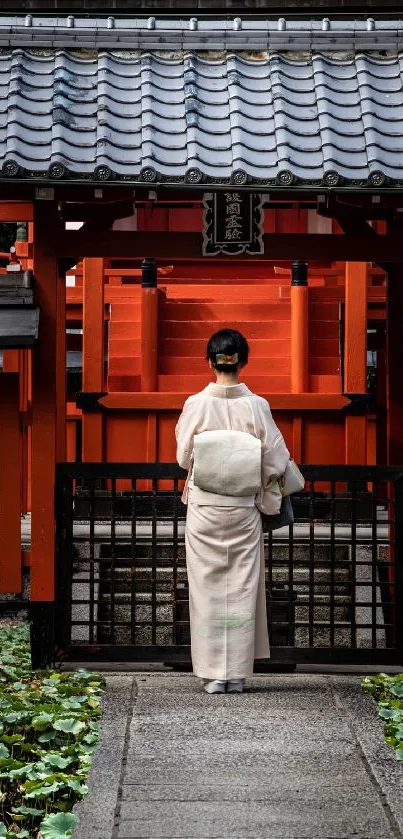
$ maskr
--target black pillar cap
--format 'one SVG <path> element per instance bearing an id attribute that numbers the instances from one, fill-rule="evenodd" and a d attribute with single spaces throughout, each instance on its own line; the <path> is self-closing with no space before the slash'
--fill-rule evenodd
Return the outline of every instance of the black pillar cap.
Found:
<path id="1" fill-rule="evenodd" d="M 157 261 L 153 258 L 149 257 L 144 259 L 142 263 L 142 279 L 141 284 L 143 288 L 157 288 Z"/>
<path id="2" fill-rule="evenodd" d="M 308 263 L 301 261 L 292 261 L 292 271 L 291 286 L 308 286 L 308 278 L 307 274 L 308 270 Z"/>

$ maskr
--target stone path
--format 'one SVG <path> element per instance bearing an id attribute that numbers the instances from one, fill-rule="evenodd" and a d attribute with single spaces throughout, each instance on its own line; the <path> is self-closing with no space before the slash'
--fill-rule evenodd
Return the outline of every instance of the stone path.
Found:
<path id="1" fill-rule="evenodd" d="M 76 809 L 81 822 L 72 839 L 230 839 L 389 839 L 403 837 L 403 766 L 397 762 L 392 751 L 382 741 L 382 728 L 372 698 L 362 693 L 359 676 L 301 674 L 258 676 L 250 680 L 248 692 L 243 695 L 209 696 L 201 692 L 197 679 L 186 674 L 139 673 L 134 675 L 109 676 L 101 743 L 91 771 L 89 797 Z"/>

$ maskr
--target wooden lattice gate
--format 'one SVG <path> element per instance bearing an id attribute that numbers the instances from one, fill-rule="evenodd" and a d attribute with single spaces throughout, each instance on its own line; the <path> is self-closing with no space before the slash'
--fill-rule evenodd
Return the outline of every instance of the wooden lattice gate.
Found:
<path id="1" fill-rule="evenodd" d="M 189 662 L 190 655 L 184 532 L 186 510 L 179 497 L 183 471 L 173 464 L 99 464 L 63 464 L 58 468 L 56 496 L 57 554 L 56 566 L 57 590 L 55 615 L 55 646 L 57 657 L 79 660 Z M 349 663 L 394 664 L 403 663 L 403 611 L 395 606 L 403 601 L 403 469 L 377 467 L 305 466 L 306 491 L 294 499 L 296 521 L 292 527 L 265 536 L 269 628 L 273 662 Z"/>

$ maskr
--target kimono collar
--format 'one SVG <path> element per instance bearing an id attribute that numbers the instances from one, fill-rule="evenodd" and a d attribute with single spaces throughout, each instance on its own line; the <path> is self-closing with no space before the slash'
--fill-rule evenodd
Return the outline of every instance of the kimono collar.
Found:
<path id="1" fill-rule="evenodd" d="M 228 386 L 220 385 L 216 383 L 211 382 L 207 387 L 208 392 L 213 396 L 224 398 L 236 398 L 248 395 L 250 392 L 249 388 L 243 383 L 239 383 L 234 385 Z"/>

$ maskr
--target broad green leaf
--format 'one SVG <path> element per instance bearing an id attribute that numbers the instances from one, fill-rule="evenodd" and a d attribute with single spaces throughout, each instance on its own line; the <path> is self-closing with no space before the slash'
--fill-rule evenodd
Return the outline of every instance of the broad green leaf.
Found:
<path id="1" fill-rule="evenodd" d="M 390 692 L 395 696 L 399 698 L 403 698 L 403 682 L 400 682 L 395 684 L 390 687 Z"/>
<path id="2" fill-rule="evenodd" d="M 0 828 L 0 839 L 33 839 L 32 833 L 24 829 L 18 831 L 21 821 L 24 825 L 31 824 L 35 836 L 42 816 L 44 828 L 38 834 L 44 839 L 68 839 L 77 819 L 69 812 L 75 800 L 87 794 L 86 780 L 91 760 L 91 754 L 97 745 L 101 711 L 99 697 L 103 694 L 104 678 L 83 669 L 73 673 L 54 672 L 47 670 L 31 671 L 28 627 L 24 625 L 0 630 L 0 779 L 11 779 L 11 784 L 5 784 L 0 800 L 4 812 L 10 815 L 13 820 L 11 830 L 4 825 Z M 14 750 L 14 757 L 8 756 L 12 746 Z M 395 696 L 396 708 L 401 703 Z M 46 816 L 45 801 L 47 810 L 54 811 Z"/>
<path id="3" fill-rule="evenodd" d="M 10 770 L 18 768 L 22 766 L 23 764 L 22 762 L 11 758 L 7 758 L 9 759 L 0 759 L 0 770 L 6 770 L 6 772 L 9 772 Z"/>
<path id="4" fill-rule="evenodd" d="M 397 760 L 402 761 L 403 761 L 403 745 L 402 747 L 397 749 L 396 752 L 396 754 Z"/>
<path id="5" fill-rule="evenodd" d="M 10 771 L 10 777 L 12 778 L 25 777 L 31 780 L 35 780 L 37 778 L 29 778 L 30 771 L 36 767 L 36 763 L 31 762 L 29 763 L 24 763 L 23 765 L 16 768 Z"/>
<path id="6" fill-rule="evenodd" d="M 3 734 L 1 738 L 4 743 L 11 745 L 21 742 L 24 739 L 22 734 L 6 735 Z"/>
<path id="7" fill-rule="evenodd" d="M 67 786 L 77 794 L 78 794 L 83 797 L 87 795 L 88 791 L 88 787 L 84 784 L 77 780 L 70 780 L 66 783 L 66 787 Z"/>
<path id="8" fill-rule="evenodd" d="M 78 820 L 77 816 L 71 813 L 61 813 L 51 814 L 44 818 L 40 826 L 40 831 L 43 839 L 69 839 L 71 836 L 73 828 L 77 825 Z"/>
<path id="9" fill-rule="evenodd" d="M 82 705 L 73 698 L 64 698 L 61 703 L 61 707 L 66 710 L 80 710 Z"/>
<path id="10" fill-rule="evenodd" d="M 17 814 L 21 814 L 21 815 L 34 817 L 43 815 L 46 810 L 28 807 L 21 805 L 22 806 L 12 808 L 12 815 Z"/>
<path id="11" fill-rule="evenodd" d="M 85 724 L 79 720 L 75 718 L 63 718 L 55 720 L 53 724 L 53 728 L 59 731 L 63 731 L 65 733 L 78 734 L 85 728 Z"/>
<path id="12" fill-rule="evenodd" d="M 43 798 L 47 798 L 52 793 L 57 791 L 65 786 L 65 782 L 59 781 L 61 782 L 55 782 L 51 784 L 44 786 L 40 786 L 35 788 L 28 792 L 25 792 L 25 798 L 28 799 Z"/>
<path id="13" fill-rule="evenodd" d="M 98 738 L 97 734 L 93 733 L 89 733 L 83 737 L 83 741 L 91 745 L 96 744 L 98 740 Z"/>
<path id="14" fill-rule="evenodd" d="M 380 715 L 382 719 L 391 720 L 399 720 L 401 715 L 399 710 L 391 708 L 381 707 L 379 710 L 379 715 Z"/>
<path id="15" fill-rule="evenodd" d="M 19 711 L 15 711 L 4 715 L 3 718 L 4 721 L 9 723 L 13 723 L 22 721 L 27 718 L 26 717 L 26 712 Z"/>
<path id="16" fill-rule="evenodd" d="M 70 812 L 71 808 L 71 800 L 69 799 L 60 799 L 60 800 L 52 802 L 52 809 L 55 809 L 59 811 L 66 812 Z"/>
<path id="17" fill-rule="evenodd" d="M 46 712 L 42 712 L 36 717 L 32 719 L 32 725 L 34 729 L 38 729 L 46 727 L 53 722 L 54 718 L 54 714 L 51 714 Z"/>
<path id="18" fill-rule="evenodd" d="M 51 767 L 63 769 L 70 765 L 74 761 L 74 757 L 63 757 L 56 753 L 50 753 L 42 756 L 42 762 L 51 766 Z"/>
<path id="19" fill-rule="evenodd" d="M 29 763 L 18 769 L 10 771 L 10 777 L 15 778 L 24 778 L 30 781 L 42 781 L 48 777 L 48 772 L 44 766 L 42 766 L 38 763 Z"/>
<path id="20" fill-rule="evenodd" d="M 7 833 L 7 830 L 5 824 L 2 822 L 0 822 L 0 837 L 6 837 Z"/>
<path id="21" fill-rule="evenodd" d="M 52 730 L 52 731 L 45 732 L 38 736 L 38 742 L 43 743 L 51 742 L 52 741 L 56 739 L 58 735 L 56 731 Z"/>

